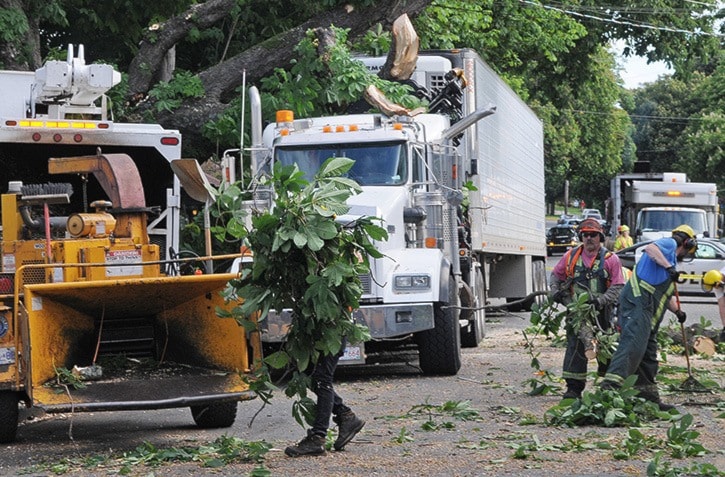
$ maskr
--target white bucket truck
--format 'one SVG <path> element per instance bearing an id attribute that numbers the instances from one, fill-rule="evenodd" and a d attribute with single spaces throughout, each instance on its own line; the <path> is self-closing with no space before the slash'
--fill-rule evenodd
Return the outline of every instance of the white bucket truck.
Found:
<path id="1" fill-rule="evenodd" d="M 48 158 L 57 157 L 120 153 L 129 154 L 140 172 L 147 203 L 158 206 L 159 215 L 147 226 L 151 241 L 160 246 L 163 257 L 170 248 L 179 252 L 181 187 L 170 166 L 171 161 L 179 159 L 181 154 L 181 136 L 178 130 L 168 130 L 157 124 L 123 123 L 113 121 L 109 100 L 105 93 L 121 81 L 121 74 L 108 64 L 86 64 L 83 45 L 68 45 L 67 61 L 55 60 L 48 61 L 36 71 L 0 71 L 0 90 L 4 93 L 0 104 L 0 163 L 23 164 L 15 167 L 13 179 L 27 182 L 40 183 L 53 180 L 53 176 L 48 173 Z M 88 206 L 86 198 L 105 193 L 98 183 L 81 174 L 65 179 L 72 184 L 75 190 L 85 192 L 72 197 L 76 211 Z M 0 189 L 5 193 L 6 184 L 0 184 Z"/>
<path id="2" fill-rule="evenodd" d="M 341 363 L 363 363 L 371 352 L 408 344 L 417 346 L 421 370 L 428 374 L 456 374 L 461 365 L 461 346 L 476 347 L 484 335 L 485 307 L 493 297 L 505 300 L 520 308 L 531 307 L 536 293 L 546 290 L 545 206 L 543 124 L 527 106 L 472 50 L 421 52 L 413 78 L 428 93 L 432 106 L 426 115 L 386 117 L 377 113 L 301 119 L 283 118 L 262 130 L 258 91 L 252 88 L 252 170 L 254 177 L 267 172 L 273 162 L 296 163 L 311 179 L 322 161 L 330 157 L 349 157 L 356 161 L 348 174 L 362 186 L 363 192 L 349 199 L 349 214 L 337 220 L 352 220 L 363 215 L 382 219 L 390 240 L 375 244 L 386 257 L 372 261 L 370 276 L 363 277 L 364 291 L 356 319 L 368 326 L 373 340 L 347 349 Z M 268 328 L 262 339 L 268 342 L 283 342 L 289 317 L 286 313 L 270 314 Z M 253 202 L 256 207 L 274 194 L 257 186 Z M 385 58 L 369 58 L 364 61 L 371 68 L 382 64 Z M 464 192 L 463 184 L 470 181 L 476 189 Z"/>

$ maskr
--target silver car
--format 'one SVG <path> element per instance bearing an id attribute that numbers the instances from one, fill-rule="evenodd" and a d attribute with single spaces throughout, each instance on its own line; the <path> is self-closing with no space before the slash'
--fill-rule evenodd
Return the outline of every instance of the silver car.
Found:
<path id="1" fill-rule="evenodd" d="M 677 269 L 691 277 L 678 284 L 678 291 L 680 295 L 691 296 L 713 296 L 712 292 L 704 292 L 701 287 L 701 278 L 705 272 L 715 269 L 720 270 L 725 266 L 725 244 L 719 239 L 698 239 L 698 248 L 693 259 L 677 263 Z M 647 241 L 638 243 L 632 246 L 616 252 L 623 266 L 632 269 L 643 253 L 644 246 L 651 242 Z"/>

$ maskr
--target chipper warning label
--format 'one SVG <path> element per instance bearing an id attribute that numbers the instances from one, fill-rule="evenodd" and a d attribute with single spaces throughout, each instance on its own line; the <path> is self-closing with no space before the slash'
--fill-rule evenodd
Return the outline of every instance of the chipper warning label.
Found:
<path id="1" fill-rule="evenodd" d="M 142 263 L 142 254 L 141 250 L 119 250 L 115 251 L 110 251 L 106 252 L 105 264 L 110 265 L 106 267 L 106 277 L 132 276 L 137 276 L 143 274 L 141 263 Z"/>

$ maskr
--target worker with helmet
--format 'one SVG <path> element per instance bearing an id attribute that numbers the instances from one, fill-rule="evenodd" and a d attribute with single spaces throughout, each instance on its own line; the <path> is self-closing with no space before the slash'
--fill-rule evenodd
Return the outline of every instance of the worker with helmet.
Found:
<path id="1" fill-rule="evenodd" d="M 633 239 L 629 234 L 630 228 L 626 225 L 622 225 L 618 227 L 618 234 L 615 241 L 613 249 L 616 252 L 625 248 L 629 247 L 633 245 Z"/>
<path id="2" fill-rule="evenodd" d="M 718 304 L 719 314 L 723 327 L 718 338 L 720 342 L 725 342 L 725 266 L 720 270 L 710 270 L 704 274 L 701 284 L 703 291 L 708 292 L 714 292 Z"/>
<path id="3" fill-rule="evenodd" d="M 697 242 L 693 229 L 687 225 L 680 225 L 672 231 L 672 237 L 661 238 L 645 246 L 642 256 L 635 266 L 632 275 L 619 296 L 618 319 L 621 330 L 619 344 L 613 355 L 605 378 L 600 385 L 601 389 L 618 389 L 626 378 L 632 375 L 636 375 L 635 389 L 639 390 L 639 396 L 658 405 L 661 411 L 675 410 L 674 406 L 661 402 L 655 378 L 658 371 L 656 335 L 665 312 L 669 309 L 676 315 L 680 323 L 686 322 L 686 313 L 679 308 L 679 300 L 675 298 L 676 286 L 680 273 L 676 268 L 677 263 L 689 255 L 693 255 L 697 248 Z"/>
<path id="4" fill-rule="evenodd" d="M 589 303 L 596 308 L 596 323 L 589 323 L 589 316 L 585 321 L 573 314 L 578 312 L 570 309 L 566 318 L 566 327 L 567 345 L 564 357 L 562 376 L 567 386 L 563 398 L 580 398 L 586 384 L 588 360 L 587 353 L 591 340 L 586 338 L 583 327 L 600 332 L 607 332 L 611 327 L 613 308 L 624 285 L 621 262 L 618 256 L 608 251 L 603 245 L 605 236 L 601 224 L 595 219 L 590 218 L 582 221 L 577 230 L 582 244 L 567 251 L 553 269 L 550 279 L 551 294 L 553 301 L 566 305 L 575 300 L 577 296 L 585 292 L 589 294 Z M 606 362 L 598 362 L 598 373 L 603 376 L 606 371 Z"/>

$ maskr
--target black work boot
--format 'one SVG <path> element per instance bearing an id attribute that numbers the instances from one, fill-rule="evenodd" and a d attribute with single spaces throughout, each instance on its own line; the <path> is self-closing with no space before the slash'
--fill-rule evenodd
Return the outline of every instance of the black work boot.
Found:
<path id="1" fill-rule="evenodd" d="M 674 410 L 679 413 L 674 405 L 667 404 L 661 401 L 658 391 L 653 391 L 648 389 L 636 388 L 639 392 L 637 396 L 642 398 L 648 401 L 658 405 L 660 411 L 667 412 Z"/>
<path id="2" fill-rule="evenodd" d="M 314 434 L 308 431 L 308 435 L 297 444 L 293 446 L 290 446 L 285 449 L 285 454 L 290 457 L 310 456 L 325 454 L 325 437 Z"/>
<path id="3" fill-rule="evenodd" d="M 564 393 L 562 397 L 564 399 L 580 399 L 583 391 L 585 387 L 585 382 L 581 380 L 571 379 L 565 379 L 567 385 L 567 389 Z"/>
<path id="4" fill-rule="evenodd" d="M 349 411 L 333 417 L 333 421 L 338 424 L 338 437 L 334 443 L 333 446 L 336 451 L 343 450 L 346 444 L 350 442 L 358 432 L 362 429 L 365 424 L 365 421 L 357 417 L 352 411 Z"/>

